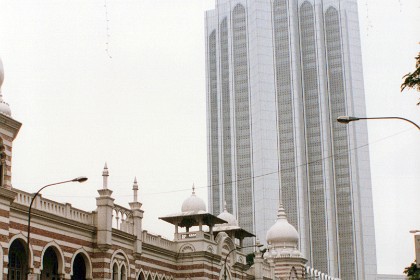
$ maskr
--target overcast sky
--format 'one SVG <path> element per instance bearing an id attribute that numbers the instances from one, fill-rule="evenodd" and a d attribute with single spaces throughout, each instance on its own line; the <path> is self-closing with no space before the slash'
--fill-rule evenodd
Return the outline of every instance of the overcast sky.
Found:
<path id="1" fill-rule="evenodd" d="M 13 158 L 13 186 L 33 193 L 43 185 L 83 175 L 89 177 L 89 181 L 81 185 L 73 184 L 52 187 L 42 192 L 44 196 L 90 211 L 95 209 L 97 190 L 102 187 L 102 171 L 104 163 L 108 162 L 110 187 L 114 192 L 115 203 L 127 207 L 132 198 L 132 182 L 136 175 L 140 186 L 139 197 L 144 209 L 144 229 L 172 239 L 173 227 L 156 218 L 179 211 L 183 200 L 191 194 L 191 186 L 195 183 L 197 195 L 207 201 L 207 168 L 204 45 L 204 11 L 214 4 L 208 0 L 0 0 L 0 52 L 5 70 L 5 79 L 2 91 L 5 101 L 11 105 L 13 118 L 24 123 L 14 143 Z M 401 274 L 404 267 L 414 260 L 414 242 L 409 230 L 420 229 L 420 158 L 420 132 L 404 121 L 368 121 L 377 247 L 378 270 L 381 273 Z M 420 3 L 416 0 L 360 0 L 359 6 L 367 111 L 368 116 L 402 116 L 420 124 L 420 106 L 415 106 L 420 96 L 415 92 L 400 93 L 401 76 L 414 69 L 414 57 L 420 50 Z"/>

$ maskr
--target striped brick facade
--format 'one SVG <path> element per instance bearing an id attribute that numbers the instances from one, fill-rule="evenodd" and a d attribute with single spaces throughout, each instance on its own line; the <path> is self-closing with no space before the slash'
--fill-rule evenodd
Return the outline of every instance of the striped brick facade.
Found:
<path id="1" fill-rule="evenodd" d="M 110 189 L 100 189 L 97 200 L 103 207 L 98 206 L 97 211 L 87 212 L 74 208 L 69 204 L 62 204 L 38 196 L 31 212 L 30 271 L 35 279 L 93 279 L 140 280 L 211 279 L 224 279 L 226 269 L 226 279 L 287 279 L 291 276 L 295 279 L 307 279 L 306 259 L 300 257 L 296 258 L 289 255 L 280 255 L 274 258 L 257 253 L 252 268 L 246 264 L 246 256 L 238 246 L 239 242 L 235 237 L 225 232 L 214 232 L 192 227 L 189 231 L 181 232 L 177 227 L 174 240 L 170 240 L 148 233 L 146 229 L 139 232 L 133 231 L 142 219 L 143 213 L 140 202 L 130 202 L 130 209 L 114 204 Z M 11 248 L 17 244 L 22 248 L 26 246 L 28 206 L 32 195 L 21 190 L 0 188 L 0 243 L 2 247 L 0 254 L 3 260 L 0 266 L 2 279 L 11 279 L 9 273 Z M 56 256 L 57 278 L 51 278 L 46 275 L 48 251 L 53 251 Z M 109 219 L 124 217 L 118 221 L 104 222 L 103 213 L 110 213 L 107 208 L 112 209 Z M 83 277 L 74 277 L 80 270 L 77 259 L 83 262 Z M 13 279 L 25 279 L 26 270 L 22 269 L 22 277 Z M 26 262 L 26 249 L 22 249 L 25 257 L 21 261 Z M 111 233 L 101 235 L 99 231 Z"/>
<path id="2" fill-rule="evenodd" d="M 70 279 L 79 268 L 75 264 L 75 260 L 78 255 L 83 257 L 86 273 L 84 279 L 113 279 L 136 280 L 149 279 L 153 280 L 186 279 L 219 279 L 224 265 L 224 258 L 228 252 L 235 248 L 235 244 L 229 236 L 222 232 L 215 237 L 209 236 L 207 232 L 185 240 L 168 240 L 157 235 L 153 235 L 144 230 L 138 235 L 141 243 L 141 252 L 136 252 L 137 233 L 132 231 L 133 220 L 120 220 L 118 225 L 113 223 L 113 227 L 108 229 L 111 234 L 109 240 L 98 240 L 98 229 L 102 228 L 98 223 L 99 217 L 107 210 L 99 207 L 97 211 L 87 212 L 72 208 L 70 204 L 61 204 L 41 197 L 34 204 L 31 215 L 31 235 L 30 250 L 31 260 L 30 264 L 31 272 L 38 279 L 52 279 L 43 274 L 46 252 L 50 248 L 56 253 L 59 279 Z M 30 194 L 17 189 L 10 190 L 2 188 L 0 192 L 0 243 L 2 247 L 1 256 L 3 260 L 1 267 L 3 279 L 9 279 L 9 249 L 13 244 L 20 243 L 24 249 L 26 245 L 28 207 Z M 231 254 L 227 264 L 230 276 L 241 279 L 246 278 L 246 256 L 238 250 Z M 121 211 L 122 206 L 113 205 L 111 196 L 106 195 L 100 199 L 110 202 L 107 206 Z M 132 213 L 140 209 L 124 209 L 124 211 Z M 22 260 L 26 261 L 26 249 Z M 25 269 L 21 271 L 26 274 Z"/>
<path id="3" fill-rule="evenodd" d="M 12 143 L 16 136 L 22 124 L 7 116 L 0 113 L 0 165 L 1 163 L 0 174 L 1 178 L 0 179 L 1 186 L 8 189 L 11 189 L 11 183 L 12 149 Z"/>

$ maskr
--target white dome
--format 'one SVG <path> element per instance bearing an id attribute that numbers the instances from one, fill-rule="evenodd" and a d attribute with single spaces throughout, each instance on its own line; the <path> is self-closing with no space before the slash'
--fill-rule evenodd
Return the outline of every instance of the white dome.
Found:
<path id="1" fill-rule="evenodd" d="M 182 212 L 192 212 L 196 213 L 201 212 L 206 212 L 206 206 L 203 200 L 195 195 L 194 186 L 193 187 L 192 195 L 183 202 L 181 209 Z"/>
<path id="2" fill-rule="evenodd" d="M 218 215 L 217 217 L 226 221 L 229 226 L 238 226 L 238 222 L 234 216 L 230 213 L 226 211 L 228 210 L 225 208 L 223 212 Z M 225 222 L 224 226 L 226 224 Z"/>
<path id="3" fill-rule="evenodd" d="M 266 237 L 267 242 L 274 245 L 277 244 L 294 246 L 298 244 L 299 235 L 297 231 L 287 220 L 286 216 L 285 211 L 281 204 L 278 211 L 278 218 L 276 222 L 268 231 Z"/>
<path id="4" fill-rule="evenodd" d="M 8 103 L 4 102 L 2 97 L 1 90 L 2 85 L 4 80 L 4 70 L 1 58 L 0 59 L 0 113 L 9 116 L 11 116 L 11 111 Z"/>

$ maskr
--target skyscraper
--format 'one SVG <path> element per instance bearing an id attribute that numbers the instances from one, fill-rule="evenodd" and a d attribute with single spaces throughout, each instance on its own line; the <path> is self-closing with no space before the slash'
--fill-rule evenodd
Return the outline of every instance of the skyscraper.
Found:
<path id="1" fill-rule="evenodd" d="M 366 125 L 346 126 L 336 122 L 337 117 L 343 115 L 365 116 L 365 108 L 357 0 L 218 0 L 215 9 L 206 12 L 206 66 L 207 88 L 209 208 L 215 214 L 222 212 L 225 200 L 229 211 L 237 216 L 241 227 L 256 234 L 261 241 L 265 241 L 265 233 L 276 218 L 274 215 L 281 199 L 291 222 L 300 232 L 300 248 L 312 266 L 342 279 L 373 279 L 376 272 L 376 260 L 369 158 Z"/>

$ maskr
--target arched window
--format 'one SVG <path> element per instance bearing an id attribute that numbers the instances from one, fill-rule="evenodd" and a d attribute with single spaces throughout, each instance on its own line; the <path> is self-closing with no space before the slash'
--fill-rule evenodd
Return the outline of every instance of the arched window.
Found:
<path id="1" fill-rule="evenodd" d="M 140 272 L 139 277 L 138 275 L 138 280 L 145 280 L 145 278 L 143 272 Z"/>
<path id="2" fill-rule="evenodd" d="M 71 280 L 85 280 L 86 278 L 86 264 L 82 254 L 79 253 L 74 260 L 73 265 L 73 274 L 71 278 Z"/>
<path id="3" fill-rule="evenodd" d="M 290 273 L 289 279 L 294 280 L 298 279 L 297 272 L 295 267 L 292 267 Z"/>
<path id="4" fill-rule="evenodd" d="M 15 240 L 11 245 L 9 249 L 9 253 L 8 256 L 9 260 L 8 267 L 8 280 L 21 280 L 26 279 L 26 270 L 27 258 L 26 249 L 23 245 L 21 241 L 17 240 Z"/>
<path id="5" fill-rule="evenodd" d="M 120 280 L 127 280 L 126 273 L 126 268 L 124 265 L 121 267 Z"/>
<path id="6" fill-rule="evenodd" d="M 43 268 L 41 274 L 41 280 L 59 280 L 58 267 L 58 260 L 57 255 L 52 247 L 49 247 L 45 252 L 43 258 Z"/>
<path id="7" fill-rule="evenodd" d="M 118 267 L 117 263 L 114 263 L 113 268 L 112 280 L 119 280 L 118 275 Z"/>

